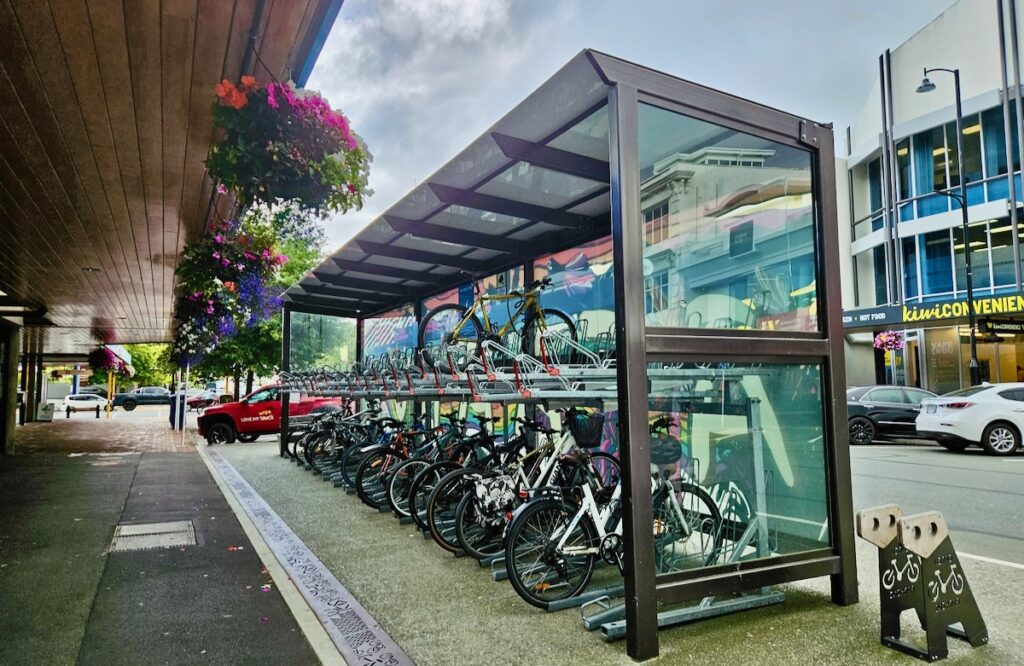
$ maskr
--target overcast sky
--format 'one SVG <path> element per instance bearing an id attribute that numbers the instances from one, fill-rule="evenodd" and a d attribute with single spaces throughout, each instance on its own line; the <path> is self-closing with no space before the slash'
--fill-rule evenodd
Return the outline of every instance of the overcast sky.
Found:
<path id="1" fill-rule="evenodd" d="M 374 193 L 363 209 L 327 221 L 328 249 L 338 247 L 488 128 L 578 52 L 589 47 L 819 121 L 835 123 L 838 137 L 856 117 L 878 72 L 877 55 L 900 44 L 954 2 L 949 0 L 346 0 L 307 86 L 321 91 L 334 107 L 343 109 L 374 155 L 370 181 Z"/>

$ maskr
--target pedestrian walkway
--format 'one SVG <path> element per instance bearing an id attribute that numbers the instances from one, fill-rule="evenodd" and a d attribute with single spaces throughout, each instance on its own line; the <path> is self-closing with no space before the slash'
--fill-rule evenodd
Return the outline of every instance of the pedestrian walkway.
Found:
<path id="1" fill-rule="evenodd" d="M 236 663 L 267 664 L 317 664 L 317 657 L 193 445 L 175 445 L 166 423 L 137 426 L 115 421 L 72 421 L 34 424 L 18 430 L 18 454 L 0 459 L 0 635 L 3 639 L 0 664 Z M 188 521 L 194 531 L 196 545 L 123 552 L 109 552 L 116 526 Z"/>
<path id="2" fill-rule="evenodd" d="M 453 558 L 389 515 L 369 510 L 360 501 L 278 456 L 275 442 L 210 447 L 232 465 L 383 627 L 405 652 L 420 666 L 491 664 L 557 665 L 630 664 L 624 641 L 606 644 L 596 632 L 585 632 L 576 608 L 548 614 L 524 604 L 506 581 L 496 582 L 470 558 Z M 660 664 L 704 663 L 811 664 L 856 664 L 913 663 L 912 659 L 880 646 L 877 550 L 868 544 L 858 543 L 861 604 L 843 608 L 831 604 L 827 577 L 781 586 L 786 603 L 662 631 Z M 1024 588 L 1024 571 L 966 559 L 963 564 L 989 628 L 991 644 L 977 650 L 951 640 L 949 664 L 1019 664 L 1024 642 L 1018 623 L 1024 607 L 1017 591 Z M 923 641 L 923 632 L 911 626 L 912 613 L 904 620 L 905 636 Z"/>

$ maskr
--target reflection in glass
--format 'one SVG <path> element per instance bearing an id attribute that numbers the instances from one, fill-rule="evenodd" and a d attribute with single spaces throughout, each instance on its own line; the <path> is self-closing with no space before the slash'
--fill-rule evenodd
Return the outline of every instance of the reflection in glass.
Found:
<path id="1" fill-rule="evenodd" d="M 292 311 L 290 331 L 290 367 L 294 369 L 305 369 L 324 366 L 343 367 L 355 360 L 356 344 L 356 327 L 354 319 Z"/>
<path id="2" fill-rule="evenodd" d="M 650 382 L 649 411 L 652 465 L 657 467 L 660 477 L 673 482 L 677 501 L 694 533 L 687 537 L 687 528 L 665 520 L 662 538 L 656 538 L 656 560 L 659 574 L 705 565 L 718 564 L 824 548 L 830 545 L 827 501 L 820 365 L 664 364 L 648 364 Z"/>
<path id="3" fill-rule="evenodd" d="M 969 235 L 969 248 L 972 265 L 973 288 L 976 290 L 989 288 L 991 284 L 989 268 L 989 254 L 986 222 L 972 224 L 968 227 Z M 965 247 L 962 228 L 956 226 L 953 230 L 954 254 L 956 263 L 957 285 L 958 290 L 966 290 Z"/>
<path id="4" fill-rule="evenodd" d="M 379 356 L 396 349 L 409 349 L 415 347 L 418 331 L 414 311 L 411 304 L 388 312 L 378 317 L 364 320 L 364 345 L 363 349 L 364 359 L 374 356 Z"/>
<path id="5" fill-rule="evenodd" d="M 646 326 L 803 331 L 818 331 L 814 220 L 810 153 L 802 150 L 732 130 L 642 103 L 639 118 L 639 145 L 642 211 L 645 227 L 644 274 L 648 281 Z"/>

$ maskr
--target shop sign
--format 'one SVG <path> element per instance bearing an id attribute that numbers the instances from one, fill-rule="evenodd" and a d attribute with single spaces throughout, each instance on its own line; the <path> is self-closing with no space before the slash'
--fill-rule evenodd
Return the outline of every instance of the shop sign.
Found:
<path id="1" fill-rule="evenodd" d="M 981 319 L 979 322 L 979 329 L 981 333 L 998 333 L 1019 334 L 1024 333 L 1024 320 L 992 319 Z"/>
<path id="2" fill-rule="evenodd" d="M 754 251 L 754 225 L 753 221 L 748 221 L 739 224 L 730 229 L 729 236 L 729 251 L 730 257 L 737 257 Z"/>
<path id="3" fill-rule="evenodd" d="M 844 311 L 843 324 L 845 328 L 878 327 L 929 322 L 968 317 L 968 305 L 965 298 L 954 301 L 942 301 L 933 303 L 890 306 Z M 974 314 L 979 317 L 989 317 L 993 315 L 1016 314 L 1024 314 L 1024 295 L 1016 294 L 1003 296 L 975 297 L 974 302 Z M 1011 329 L 1000 329 L 1007 333 Z"/>

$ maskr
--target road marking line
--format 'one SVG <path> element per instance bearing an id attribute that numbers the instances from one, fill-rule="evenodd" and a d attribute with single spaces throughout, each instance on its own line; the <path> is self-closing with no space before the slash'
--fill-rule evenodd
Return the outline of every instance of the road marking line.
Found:
<path id="1" fill-rule="evenodd" d="M 963 552 L 959 552 L 958 555 L 962 557 L 975 560 L 1009 567 L 1017 569 L 1024 570 L 1024 564 L 1016 563 L 983 556 L 975 555 Z"/>

